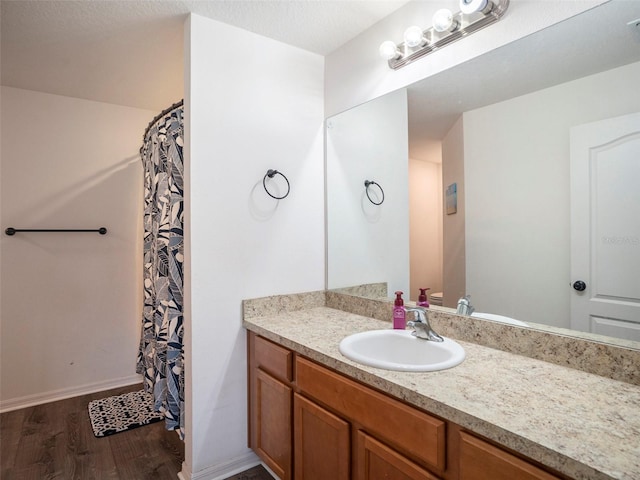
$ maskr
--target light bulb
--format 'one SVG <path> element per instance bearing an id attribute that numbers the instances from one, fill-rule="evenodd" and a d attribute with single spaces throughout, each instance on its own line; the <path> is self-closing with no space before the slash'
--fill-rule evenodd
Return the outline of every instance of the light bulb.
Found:
<path id="1" fill-rule="evenodd" d="M 484 11 L 488 4 L 488 0 L 459 0 L 459 6 L 462 13 L 467 14 L 471 14 L 477 12 Z"/>
<path id="2" fill-rule="evenodd" d="M 439 32 L 453 31 L 456 26 L 453 19 L 453 14 L 450 10 L 446 9 L 441 9 L 436 11 L 432 19 L 433 23 L 433 29 Z"/>
<path id="3" fill-rule="evenodd" d="M 392 59 L 397 58 L 401 55 L 396 45 L 393 41 L 386 41 L 381 44 L 379 48 L 379 52 L 380 56 L 387 60 L 391 60 Z"/>
<path id="4" fill-rule="evenodd" d="M 417 26 L 410 26 L 404 33 L 404 41 L 406 45 L 413 48 L 414 47 L 422 46 L 426 43 L 426 39 L 424 37 L 423 32 L 421 28 Z"/>

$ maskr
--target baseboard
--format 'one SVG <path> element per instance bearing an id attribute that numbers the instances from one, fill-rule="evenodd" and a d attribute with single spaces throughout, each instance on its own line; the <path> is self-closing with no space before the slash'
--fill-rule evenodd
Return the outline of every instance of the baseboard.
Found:
<path id="1" fill-rule="evenodd" d="M 277 476 L 276 473 L 271 470 L 271 468 L 263 462 L 261 462 L 261 464 L 266 471 L 276 480 L 281 480 L 280 477 Z"/>
<path id="2" fill-rule="evenodd" d="M 204 469 L 194 473 L 192 473 L 186 463 L 182 463 L 182 470 L 178 475 L 179 480 L 222 480 L 260 464 L 260 459 L 251 450 L 245 454 L 230 460 Z"/>
<path id="3" fill-rule="evenodd" d="M 191 480 L 192 476 L 189 466 L 183 460 L 181 470 L 177 475 L 179 480 Z"/>
<path id="4" fill-rule="evenodd" d="M 0 401 L 0 413 L 52 402 L 78 396 L 130 385 L 138 383 L 142 383 L 142 376 L 138 374 L 117 379 L 87 384 L 79 386 L 35 394 L 8 400 Z"/>

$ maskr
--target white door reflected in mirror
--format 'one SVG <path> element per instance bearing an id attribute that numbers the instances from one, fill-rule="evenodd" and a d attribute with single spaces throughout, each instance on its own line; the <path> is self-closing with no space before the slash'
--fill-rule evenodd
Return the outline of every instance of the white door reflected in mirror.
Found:
<path id="1" fill-rule="evenodd" d="M 640 151 L 640 112 L 578 126 L 571 129 L 571 279 L 580 279 L 573 284 L 571 306 L 572 328 L 588 332 L 640 341 L 640 187 L 640 163 L 638 155 Z"/>

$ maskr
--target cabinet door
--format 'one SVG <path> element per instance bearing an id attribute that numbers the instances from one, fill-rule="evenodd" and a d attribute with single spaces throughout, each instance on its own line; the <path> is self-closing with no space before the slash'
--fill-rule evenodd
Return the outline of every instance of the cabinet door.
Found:
<path id="1" fill-rule="evenodd" d="M 345 421 L 298 394 L 294 394 L 294 430 L 295 480 L 350 480 L 350 425 Z"/>
<path id="2" fill-rule="evenodd" d="M 356 480 L 438 480 L 438 476 L 437 478 L 424 469 L 389 447 L 378 441 L 361 431 L 357 433 L 357 462 L 356 469 L 357 473 Z"/>
<path id="3" fill-rule="evenodd" d="M 558 480 L 559 478 L 497 447 L 464 432 L 460 432 L 460 480 Z"/>
<path id="4" fill-rule="evenodd" d="M 369 388 L 304 358 L 296 357 L 296 380 L 298 388 L 309 398 L 314 398 L 336 411 L 352 422 L 361 426 L 372 435 L 397 449 L 405 452 L 411 457 L 440 472 L 445 471 L 445 453 L 446 423 L 443 421 Z"/>
<path id="5" fill-rule="evenodd" d="M 255 437 L 252 442 L 252 446 L 261 459 L 283 480 L 291 479 L 292 442 L 291 427 L 291 409 L 292 389 L 259 369 L 255 369 L 255 378 L 254 391 L 255 397 L 252 401 L 253 408 L 252 415 L 252 421 Z"/>

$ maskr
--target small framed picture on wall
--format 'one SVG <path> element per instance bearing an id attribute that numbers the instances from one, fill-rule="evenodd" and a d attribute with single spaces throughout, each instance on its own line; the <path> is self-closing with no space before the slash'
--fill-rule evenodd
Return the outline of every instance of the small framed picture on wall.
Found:
<path id="1" fill-rule="evenodd" d="M 446 214 L 449 215 L 457 213 L 457 184 L 453 183 L 447 187 L 446 192 L 445 198 Z"/>

